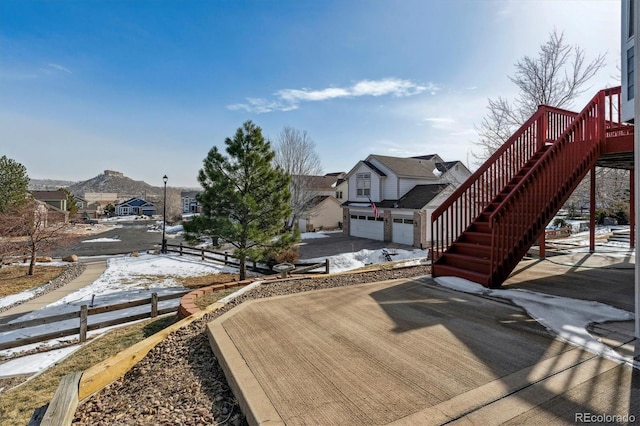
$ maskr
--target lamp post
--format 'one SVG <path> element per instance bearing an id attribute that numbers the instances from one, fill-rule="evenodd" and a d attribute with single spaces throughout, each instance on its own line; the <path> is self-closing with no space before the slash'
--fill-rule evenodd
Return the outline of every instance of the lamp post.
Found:
<path id="1" fill-rule="evenodd" d="M 166 219 L 166 189 L 168 178 L 166 174 L 162 177 L 164 184 L 164 192 L 163 213 L 163 217 L 162 238 L 162 246 L 161 251 L 162 253 L 166 253 L 167 249 L 167 242 L 165 237 Z"/>

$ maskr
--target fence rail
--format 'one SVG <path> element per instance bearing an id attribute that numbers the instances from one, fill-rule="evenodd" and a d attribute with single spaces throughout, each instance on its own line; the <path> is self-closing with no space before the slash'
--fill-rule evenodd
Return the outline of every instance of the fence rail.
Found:
<path id="1" fill-rule="evenodd" d="M 147 318 L 151 318 L 168 313 L 177 311 L 177 307 L 158 309 L 158 302 L 179 298 L 188 292 L 181 292 L 160 296 L 153 292 L 151 297 L 103 307 L 90 308 L 86 305 L 82 305 L 78 311 L 55 315 L 3 325 L 0 325 L 0 333 L 4 333 L 79 318 L 79 326 L 29 337 L 21 338 L 6 342 L 0 342 L 0 350 L 3 350 L 77 334 L 81 343 L 86 341 L 86 332 Z M 93 324 L 88 324 L 88 316 L 95 315 L 151 304 L 150 311 L 103 321 Z"/>
<path id="2" fill-rule="evenodd" d="M 202 260 L 208 260 L 217 262 L 236 267 L 240 266 L 239 260 L 231 255 L 227 252 L 222 252 L 200 248 L 191 247 L 180 244 L 179 245 L 167 244 L 166 246 L 168 252 L 178 253 L 180 256 L 187 255 L 198 256 Z M 289 274 L 312 273 L 323 273 L 328 274 L 330 270 L 328 259 L 324 261 L 316 263 L 298 263 L 294 264 L 295 268 Z M 269 266 L 259 264 L 255 261 L 247 262 L 247 267 L 253 271 L 262 273 L 268 275 L 277 274 Z M 324 271 L 319 271 L 313 272 L 313 270 L 318 269 L 324 267 Z"/>

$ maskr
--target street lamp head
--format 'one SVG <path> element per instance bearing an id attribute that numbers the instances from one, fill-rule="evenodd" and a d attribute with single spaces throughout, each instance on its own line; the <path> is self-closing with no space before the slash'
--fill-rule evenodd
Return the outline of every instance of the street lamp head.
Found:
<path id="1" fill-rule="evenodd" d="M 162 179 L 164 180 L 162 181 L 166 184 L 168 180 L 168 178 L 166 174 L 165 174 Z"/>

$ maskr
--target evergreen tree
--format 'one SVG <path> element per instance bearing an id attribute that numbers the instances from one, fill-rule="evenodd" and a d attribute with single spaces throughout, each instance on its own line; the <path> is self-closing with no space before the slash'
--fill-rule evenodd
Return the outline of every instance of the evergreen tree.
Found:
<path id="1" fill-rule="evenodd" d="M 289 205 L 290 193 L 289 188 L 290 176 L 279 167 L 273 165 L 274 154 L 269 142 L 264 139 L 260 128 L 250 121 L 246 121 L 237 131 L 234 137 L 225 139 L 227 157 L 214 146 L 209 152 L 203 163 L 203 167 L 199 172 L 198 179 L 204 191 L 197 197 L 202 207 L 201 215 L 184 225 L 188 237 L 209 236 L 216 240 L 225 242 L 234 246 L 234 257 L 238 258 L 240 263 L 240 279 L 246 279 L 246 259 L 265 259 L 266 253 L 289 246 L 295 241 L 294 234 L 282 233 L 283 225 L 291 213 Z"/>
<path id="2" fill-rule="evenodd" d="M 21 164 L 3 155 L 0 159 L 0 213 L 5 213 L 24 204 L 27 200 L 28 186 L 30 180 L 26 172 L 26 168 Z"/>
<path id="3" fill-rule="evenodd" d="M 78 212 L 77 200 L 73 194 L 66 188 L 59 188 L 59 190 L 65 192 L 67 196 L 66 207 L 66 209 L 69 213 L 69 217 L 74 220 Z"/>

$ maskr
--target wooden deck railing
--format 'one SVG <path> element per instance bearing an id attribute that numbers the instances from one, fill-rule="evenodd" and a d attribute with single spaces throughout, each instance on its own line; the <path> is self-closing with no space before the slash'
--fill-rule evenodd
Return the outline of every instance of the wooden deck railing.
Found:
<path id="1" fill-rule="evenodd" d="M 558 138 L 578 114 L 577 113 L 547 106 L 540 106 L 536 113 L 526 122 L 475 172 L 460 186 L 453 192 L 451 196 L 434 211 L 431 218 L 431 251 L 432 261 L 435 262 L 441 255 L 469 226 L 497 196 L 521 169 L 545 144 Z"/>

